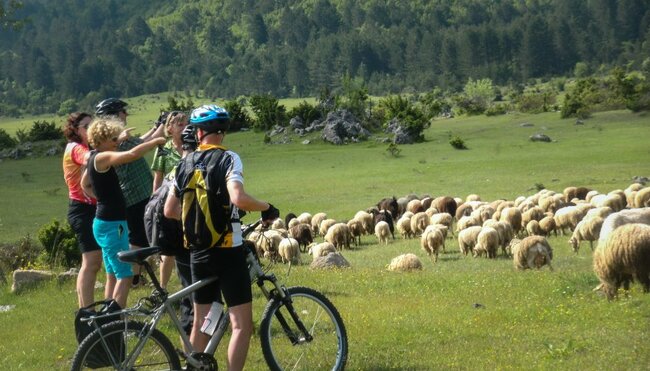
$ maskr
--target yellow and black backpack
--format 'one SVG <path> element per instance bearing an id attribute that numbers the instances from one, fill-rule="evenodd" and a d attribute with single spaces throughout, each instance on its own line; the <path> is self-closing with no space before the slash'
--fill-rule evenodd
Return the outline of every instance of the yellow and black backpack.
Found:
<path id="1" fill-rule="evenodd" d="M 182 211 L 181 218 L 183 227 L 184 243 L 186 248 L 204 249 L 223 245 L 225 240 L 232 231 L 231 206 L 228 192 L 226 186 L 226 173 L 232 163 L 232 158 L 221 148 L 204 151 L 197 151 L 190 154 L 180 161 L 177 173 L 178 184 L 183 186 L 180 190 L 180 199 Z"/>

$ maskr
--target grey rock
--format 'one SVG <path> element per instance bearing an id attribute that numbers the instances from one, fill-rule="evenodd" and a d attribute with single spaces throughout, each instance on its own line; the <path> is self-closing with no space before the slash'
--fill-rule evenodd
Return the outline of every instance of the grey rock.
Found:
<path id="1" fill-rule="evenodd" d="M 525 122 L 527 123 L 522 123 L 518 126 L 523 127 L 532 127 L 535 125 L 531 123 L 529 123 Z"/>
<path id="2" fill-rule="evenodd" d="M 309 267 L 312 269 L 317 269 L 340 268 L 349 268 L 350 266 L 349 262 L 339 253 L 330 252 L 328 255 L 315 258 Z"/>
<path id="3" fill-rule="evenodd" d="M 307 139 L 302 142 L 303 145 L 307 145 L 311 143 L 311 141 Z"/>
<path id="4" fill-rule="evenodd" d="M 537 133 L 539 134 L 535 134 L 529 137 L 530 140 L 536 142 L 550 142 L 552 141 L 551 138 L 544 134 L 543 134 Z"/>
<path id="5" fill-rule="evenodd" d="M 54 278 L 55 274 L 49 271 L 33 270 L 17 270 L 13 272 L 13 283 L 11 291 L 13 293 L 19 293 L 26 288 L 34 285 L 37 283 L 49 280 Z"/>
<path id="6" fill-rule="evenodd" d="M 305 127 L 305 125 L 301 118 L 298 116 L 296 116 L 291 119 L 289 123 L 289 126 L 295 130 L 296 129 L 304 129 Z"/>
<path id="7" fill-rule="evenodd" d="M 362 126 L 356 118 L 348 110 L 338 110 L 329 113 L 324 121 L 325 125 L 322 134 L 323 140 L 338 145 L 348 142 L 355 142 L 366 139 L 370 136 L 370 132 Z"/>

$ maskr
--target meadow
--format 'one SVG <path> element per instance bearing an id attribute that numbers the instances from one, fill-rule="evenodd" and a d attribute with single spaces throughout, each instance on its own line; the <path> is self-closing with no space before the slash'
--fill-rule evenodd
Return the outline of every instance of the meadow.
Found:
<path id="1" fill-rule="evenodd" d="M 638 286 L 612 303 L 591 289 L 599 283 L 592 270 L 591 252 L 585 244 L 577 255 L 570 251 L 566 236 L 548 238 L 554 250 L 553 270 L 515 272 L 510 259 L 485 260 L 461 256 L 455 240 L 447 239 L 446 252 L 435 265 L 428 260 L 417 239 L 403 240 L 398 237 L 386 246 L 377 245 L 374 236 L 365 236 L 360 247 L 342 252 L 353 268 L 333 271 L 311 271 L 307 264 L 287 270 L 287 266 L 275 265 L 272 269 L 289 285 L 307 285 L 325 293 L 339 309 L 347 326 L 350 344 L 349 370 L 501 369 L 580 369 L 645 370 L 650 366 L 650 295 L 644 295 Z M 247 192 L 272 203 L 283 213 L 324 212 L 338 220 L 350 220 L 356 211 L 370 207 L 384 197 L 414 194 L 465 196 L 474 192 L 487 201 L 534 194 L 540 186 L 560 192 L 568 185 L 584 186 L 604 192 L 627 187 L 635 176 L 650 176 L 649 118 L 644 114 L 617 111 L 598 113 L 578 126 L 574 120 L 561 120 L 558 113 L 458 118 L 435 121 L 425 132 L 425 143 L 399 146 L 399 156 L 388 155 L 387 145 L 373 138 L 365 142 L 343 146 L 326 145 L 316 137 L 296 138 L 288 145 L 263 145 L 261 133 L 247 132 L 227 134 L 225 145 L 239 153 L 244 162 Z M 52 282 L 19 295 L 10 294 L 8 285 L 0 285 L 0 305 L 16 305 L 16 309 L 0 314 L 0 364 L 9 369 L 66 369 L 76 346 L 71 325 L 76 304 L 74 284 Z M 59 157 L 0 162 L 1 186 L 0 242 L 10 242 L 35 231 L 53 218 L 64 220 L 67 204 Z M 408 252 L 416 253 L 424 263 L 423 271 L 406 274 L 392 273 L 384 269 L 393 257 Z M 142 131 L 156 115 L 156 108 L 139 113 L 133 109 L 130 123 Z M 247 370 L 265 369 L 256 334 L 252 343 Z M 463 138 L 469 150 L 455 150 L 448 142 L 453 135 Z M 529 135 L 542 132 L 555 140 L 550 143 L 530 142 Z M 256 294 L 255 317 L 258 322 L 264 304 Z M 140 290 L 131 293 L 131 301 L 148 292 Z M 217 359 L 223 366 L 225 346 Z M 304 263 L 312 259 L 303 254 Z"/>

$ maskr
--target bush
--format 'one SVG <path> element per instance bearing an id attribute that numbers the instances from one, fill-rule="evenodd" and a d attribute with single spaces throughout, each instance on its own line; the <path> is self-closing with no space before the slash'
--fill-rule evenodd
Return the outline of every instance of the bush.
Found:
<path id="1" fill-rule="evenodd" d="M 0 270 L 5 272 L 26 268 L 34 265 L 43 250 L 28 234 L 15 243 L 5 244 L 0 244 Z"/>
<path id="2" fill-rule="evenodd" d="M 177 100 L 175 96 L 170 95 L 168 98 L 168 104 L 167 108 L 160 109 L 163 111 L 174 111 L 191 112 L 194 107 L 194 103 L 191 97 L 187 97 L 187 101 L 183 100 Z"/>
<path id="3" fill-rule="evenodd" d="M 499 103 L 497 104 L 491 105 L 485 112 L 486 117 L 487 116 L 494 116 L 506 114 L 508 110 L 508 105 L 503 103 Z"/>
<path id="4" fill-rule="evenodd" d="M 430 119 L 432 119 L 442 114 L 451 114 L 451 105 L 445 97 L 440 89 L 436 88 L 431 91 L 426 93 L 421 99 L 422 109 L 426 116 Z"/>
<path id="5" fill-rule="evenodd" d="M 17 141 L 8 134 L 4 129 L 0 128 L 0 148 L 10 148 L 14 147 L 17 143 Z"/>
<path id="6" fill-rule="evenodd" d="M 250 102 L 251 108 L 256 115 L 256 119 L 253 123 L 253 127 L 258 131 L 262 131 L 269 130 L 275 126 L 275 125 L 286 126 L 286 110 L 284 106 L 279 104 L 279 100 L 275 97 L 269 94 L 263 95 L 255 95 L 250 98 Z"/>
<path id="7" fill-rule="evenodd" d="M 537 90 L 524 93 L 516 98 L 517 109 L 521 112 L 526 113 L 537 113 L 548 112 L 554 108 L 556 101 L 556 96 L 555 92 L 549 91 L 541 91 Z"/>
<path id="8" fill-rule="evenodd" d="M 468 149 L 465 144 L 464 140 L 458 136 L 454 136 L 454 137 L 450 139 L 449 143 L 456 149 L 462 150 L 467 149 Z"/>
<path id="9" fill-rule="evenodd" d="M 287 116 L 290 118 L 296 117 L 296 116 L 300 117 L 305 125 L 309 125 L 314 121 L 320 119 L 322 116 L 320 110 L 316 106 L 312 105 L 305 101 L 303 101 L 288 112 Z"/>
<path id="10" fill-rule="evenodd" d="M 41 243 L 47 255 L 48 263 L 52 266 L 62 266 L 66 268 L 77 266 L 81 260 L 81 256 L 75 234 L 72 230 L 69 224 L 65 221 L 62 226 L 57 219 L 53 219 L 52 222 L 41 227 L 38 232 L 38 239 Z"/>
<path id="11" fill-rule="evenodd" d="M 63 134 L 61 129 L 57 127 L 54 121 L 50 122 L 44 121 L 35 121 L 32 127 L 29 132 L 28 137 L 28 141 L 35 141 L 54 140 L 63 139 Z"/>
<path id="12" fill-rule="evenodd" d="M 394 119 L 398 119 L 405 131 L 413 138 L 418 141 L 423 141 L 423 132 L 430 124 L 427 118 L 420 108 L 416 106 L 407 99 L 399 95 L 396 96 L 390 96 L 383 99 L 379 103 L 379 109 L 383 111 L 386 120 L 385 124 L 387 124 Z"/>
<path id="13" fill-rule="evenodd" d="M 231 100 L 224 103 L 224 107 L 228 112 L 230 116 L 230 131 L 238 131 L 244 128 L 248 128 L 252 125 L 252 121 L 244 107 L 243 104 L 236 100 Z"/>

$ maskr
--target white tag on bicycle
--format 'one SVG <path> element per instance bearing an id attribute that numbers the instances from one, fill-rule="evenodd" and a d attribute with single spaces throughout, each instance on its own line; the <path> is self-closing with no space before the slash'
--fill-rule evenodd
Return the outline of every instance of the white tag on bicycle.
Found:
<path id="1" fill-rule="evenodd" d="M 212 336 L 217 327 L 222 314 L 223 314 L 223 304 L 219 303 L 218 301 L 213 302 L 209 311 L 205 318 L 200 331 L 207 335 Z"/>

